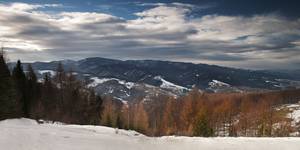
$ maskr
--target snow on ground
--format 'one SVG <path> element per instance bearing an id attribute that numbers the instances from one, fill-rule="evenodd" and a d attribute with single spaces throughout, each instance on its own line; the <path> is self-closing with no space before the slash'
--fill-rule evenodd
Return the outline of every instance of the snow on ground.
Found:
<path id="1" fill-rule="evenodd" d="M 101 84 L 110 80 L 110 79 L 105 78 L 101 79 L 100 79 L 97 77 L 93 77 L 90 79 L 94 81 L 87 86 L 91 87 L 95 87 L 99 84 Z"/>
<path id="2" fill-rule="evenodd" d="M 300 109 L 299 108 L 295 110 L 291 113 L 292 118 L 293 117 L 295 122 L 298 123 L 300 120 Z"/>
<path id="3" fill-rule="evenodd" d="M 266 149 L 275 150 L 299 150 L 300 144 L 300 138 L 220 138 L 208 138 L 186 137 L 167 137 L 153 138 L 145 136 L 133 131 L 118 130 L 106 127 L 98 126 L 63 125 L 57 124 L 37 124 L 34 120 L 24 119 L 17 119 L 5 120 L 0 122 L 0 148 L 7 150 L 268 150 Z"/>
<path id="4" fill-rule="evenodd" d="M 221 81 L 215 80 L 213 80 L 207 84 L 212 87 L 222 86 L 229 87 L 230 85 Z"/>
<path id="5" fill-rule="evenodd" d="M 95 87 L 100 84 L 102 84 L 106 82 L 114 80 L 118 82 L 120 84 L 124 85 L 129 89 L 131 89 L 135 84 L 132 82 L 127 82 L 123 80 L 121 80 L 114 78 L 103 78 L 99 79 L 98 77 L 93 77 L 90 79 L 94 81 L 87 86 L 91 87 Z"/>
<path id="6" fill-rule="evenodd" d="M 286 112 L 286 118 L 290 118 L 291 120 L 291 126 L 293 129 L 293 133 L 289 134 L 292 136 L 299 136 L 300 134 L 299 130 L 300 128 L 300 100 L 298 103 L 292 104 L 287 104 L 280 106 L 276 108 L 277 111 L 282 110 L 285 112 Z"/>
<path id="7" fill-rule="evenodd" d="M 188 88 L 181 86 L 175 84 L 168 81 L 164 79 L 160 76 L 156 76 L 153 78 L 160 81 L 163 83 L 159 86 L 162 88 L 168 89 L 172 89 L 184 91 L 185 90 L 189 90 Z"/>
<path id="8" fill-rule="evenodd" d="M 298 123 L 300 123 L 300 104 L 299 102 L 296 104 L 291 104 L 284 106 L 289 109 L 290 113 L 287 114 L 287 117 L 292 119 L 293 121 L 292 120 L 292 125 L 294 126 Z"/>

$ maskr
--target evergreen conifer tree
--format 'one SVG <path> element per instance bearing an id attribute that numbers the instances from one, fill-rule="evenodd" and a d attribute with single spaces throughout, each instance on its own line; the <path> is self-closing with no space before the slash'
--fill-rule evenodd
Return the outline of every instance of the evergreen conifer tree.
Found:
<path id="1" fill-rule="evenodd" d="M 21 61 L 19 60 L 18 60 L 16 65 L 14 69 L 13 70 L 12 74 L 17 93 L 17 101 L 18 105 L 21 109 L 20 111 L 20 115 L 24 117 L 29 117 L 29 106 L 26 89 L 26 77 L 22 67 Z"/>
<path id="2" fill-rule="evenodd" d="M 16 107 L 15 94 L 16 94 L 14 89 L 11 77 L 10 72 L 6 63 L 2 51 L 0 54 L 0 120 L 9 118 L 17 116 L 16 115 Z"/>
<path id="3" fill-rule="evenodd" d="M 205 110 L 201 110 L 203 111 L 200 111 L 196 119 L 196 122 L 195 122 L 193 135 L 196 136 L 208 137 L 213 136 L 213 130 L 209 125 L 209 121 L 207 117 L 207 114 Z"/>
<path id="4" fill-rule="evenodd" d="M 26 75 L 27 79 L 27 90 L 26 90 L 28 97 L 27 96 L 28 100 L 28 108 L 30 116 L 34 115 L 32 114 L 31 114 L 33 110 L 32 109 L 37 105 L 37 101 L 40 94 L 38 93 L 40 93 L 39 88 L 37 81 L 37 77 L 31 65 L 29 63 L 27 70 L 28 71 Z"/>

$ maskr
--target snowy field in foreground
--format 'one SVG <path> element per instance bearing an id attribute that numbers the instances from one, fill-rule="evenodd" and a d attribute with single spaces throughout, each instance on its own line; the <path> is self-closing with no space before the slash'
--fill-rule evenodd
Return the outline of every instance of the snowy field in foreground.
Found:
<path id="1" fill-rule="evenodd" d="M 152 138 L 144 136 L 132 131 L 119 130 L 117 134 L 115 129 L 105 127 L 97 126 L 62 125 L 54 124 L 37 124 L 35 121 L 27 119 L 13 119 L 9 120 L 0 121 L 0 149 L 7 150 L 300 150 L 300 138 L 203 138 L 181 137 L 170 137 Z"/>

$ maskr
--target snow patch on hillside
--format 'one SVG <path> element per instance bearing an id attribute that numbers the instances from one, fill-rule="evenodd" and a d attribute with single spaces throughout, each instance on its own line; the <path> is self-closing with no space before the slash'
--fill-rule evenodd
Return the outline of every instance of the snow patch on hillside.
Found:
<path id="1" fill-rule="evenodd" d="M 101 79 L 97 77 L 93 77 L 90 79 L 94 81 L 87 86 L 91 87 L 95 87 L 99 85 L 100 84 L 102 84 L 109 81 L 113 81 L 113 80 L 118 82 L 118 83 L 123 85 L 127 87 L 125 88 L 131 89 L 135 84 L 133 82 L 129 82 L 115 78 L 101 78 Z"/>
<path id="2" fill-rule="evenodd" d="M 97 77 L 93 77 L 90 79 L 94 81 L 87 86 L 91 87 L 95 87 L 99 84 L 103 84 L 105 82 L 110 81 L 110 79 L 104 78 L 100 79 Z"/>
<path id="3" fill-rule="evenodd" d="M 235 138 L 221 137 L 211 138 L 189 137 L 176 137 L 172 136 L 153 138 L 145 136 L 134 131 L 121 130 L 100 126 L 91 126 L 48 124 L 37 124 L 34 120 L 26 119 L 12 119 L 8 120 L 0 121 L 0 145 L 1 149 L 10 150 L 91 150 L 201 150 L 265 150 L 269 149 L 276 150 L 299 150 L 300 144 L 300 138 L 240 138 L 242 137 Z"/>
<path id="4" fill-rule="evenodd" d="M 188 88 L 181 86 L 175 84 L 168 81 L 164 79 L 160 76 L 156 76 L 153 78 L 160 81 L 163 83 L 159 86 L 162 88 L 168 89 L 172 89 L 184 91 L 185 90 L 189 90 Z"/>
<path id="5" fill-rule="evenodd" d="M 224 82 L 216 80 L 213 80 L 207 84 L 211 87 L 221 87 L 219 86 L 223 87 L 221 86 L 225 87 L 229 87 L 230 85 Z"/>

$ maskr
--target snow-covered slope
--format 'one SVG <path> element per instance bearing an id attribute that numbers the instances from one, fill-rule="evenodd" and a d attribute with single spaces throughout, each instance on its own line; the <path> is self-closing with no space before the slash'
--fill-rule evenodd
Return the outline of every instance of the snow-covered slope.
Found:
<path id="1" fill-rule="evenodd" d="M 207 84 L 212 87 L 220 86 L 229 87 L 230 85 L 226 83 L 216 80 L 213 80 Z"/>
<path id="2" fill-rule="evenodd" d="M 236 87 L 230 85 L 230 84 L 220 81 L 216 80 L 212 80 L 211 82 L 208 82 L 208 88 L 205 90 L 216 92 L 214 93 L 223 92 L 241 92 L 244 91 Z"/>
<path id="3" fill-rule="evenodd" d="M 102 84 L 109 81 L 117 81 L 119 84 L 124 85 L 129 89 L 131 89 L 134 85 L 134 83 L 132 82 L 127 82 L 123 80 L 121 80 L 114 78 L 104 78 L 100 79 L 97 77 L 93 77 L 90 79 L 94 81 L 87 86 L 94 87 L 98 86 L 96 85 Z"/>
<path id="4" fill-rule="evenodd" d="M 118 130 L 106 127 L 98 126 L 61 125 L 57 124 L 37 124 L 35 121 L 27 119 L 11 119 L 11 120 L 0 121 L 0 148 L 4 150 L 200 150 L 250 150 L 264 150 L 268 149 L 277 150 L 299 150 L 300 144 L 300 138 L 213 138 L 179 137 L 169 137 L 153 138 L 141 135 L 136 132 L 132 131 Z"/>
<path id="5" fill-rule="evenodd" d="M 168 81 L 164 79 L 160 76 L 155 76 L 154 79 L 157 80 L 161 81 L 162 82 L 160 86 L 162 88 L 169 89 L 175 91 L 183 91 L 181 92 L 185 91 L 189 91 L 189 89 L 185 87 L 177 85 Z"/>

